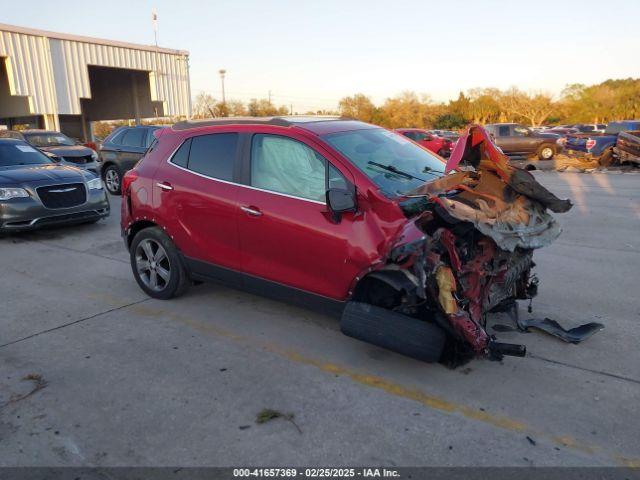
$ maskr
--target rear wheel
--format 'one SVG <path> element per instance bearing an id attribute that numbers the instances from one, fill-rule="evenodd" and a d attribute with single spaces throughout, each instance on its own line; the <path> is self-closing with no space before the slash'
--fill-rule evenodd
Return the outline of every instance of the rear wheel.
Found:
<path id="1" fill-rule="evenodd" d="M 121 174 L 117 166 L 113 165 L 109 165 L 105 170 L 103 174 L 104 180 L 105 185 L 108 191 L 113 195 L 121 195 Z"/>
<path id="2" fill-rule="evenodd" d="M 131 244 L 130 251 L 130 260 L 135 279 L 139 285 L 149 296 L 159 299 L 169 299 L 183 294 L 189 286 L 189 278 L 177 249 L 169 237 L 158 227 L 151 227 L 142 230 L 136 234 Z"/>
<path id="3" fill-rule="evenodd" d="M 539 147 L 538 152 L 538 156 L 539 160 L 548 160 L 552 159 L 556 152 L 556 149 L 554 145 L 548 144 L 544 144 Z"/>

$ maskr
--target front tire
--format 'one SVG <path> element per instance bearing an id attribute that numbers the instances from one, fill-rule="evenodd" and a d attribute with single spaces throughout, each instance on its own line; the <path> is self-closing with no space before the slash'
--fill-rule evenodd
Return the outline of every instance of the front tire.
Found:
<path id="1" fill-rule="evenodd" d="M 149 227 L 138 232 L 131 243 L 130 252 L 130 259 L 134 277 L 142 290 L 148 295 L 153 298 L 165 300 L 182 295 L 187 289 L 190 283 L 189 277 L 177 249 L 170 238 L 158 227 Z"/>
<path id="2" fill-rule="evenodd" d="M 548 144 L 544 144 L 539 147 L 538 152 L 538 156 L 539 160 L 551 160 L 554 156 L 556 152 L 556 148 L 554 145 Z"/>
<path id="3" fill-rule="evenodd" d="M 109 165 L 104 171 L 103 176 L 104 184 L 109 193 L 113 195 L 121 195 L 121 188 L 122 176 L 117 166 L 113 165 Z"/>

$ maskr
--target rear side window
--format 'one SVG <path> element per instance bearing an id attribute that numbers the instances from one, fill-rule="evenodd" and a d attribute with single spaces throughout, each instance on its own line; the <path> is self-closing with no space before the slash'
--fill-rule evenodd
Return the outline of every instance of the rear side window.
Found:
<path id="1" fill-rule="evenodd" d="M 119 145 L 121 144 L 125 133 L 126 133 L 127 129 L 123 128 L 113 132 L 105 139 L 105 143 L 111 143 Z"/>
<path id="2" fill-rule="evenodd" d="M 198 136 L 191 139 L 189 151 L 187 168 L 195 172 L 214 178 L 229 181 L 233 181 L 233 173 L 238 141 L 238 133 L 221 133 L 215 134 Z"/>
<path id="3" fill-rule="evenodd" d="M 122 145 L 125 146 L 136 147 L 140 147 L 144 146 L 144 143 L 147 132 L 147 129 L 141 128 L 130 128 L 124 135 L 122 139 Z"/>
<path id="4" fill-rule="evenodd" d="M 499 126 L 498 131 L 498 136 L 509 136 L 509 126 Z"/>

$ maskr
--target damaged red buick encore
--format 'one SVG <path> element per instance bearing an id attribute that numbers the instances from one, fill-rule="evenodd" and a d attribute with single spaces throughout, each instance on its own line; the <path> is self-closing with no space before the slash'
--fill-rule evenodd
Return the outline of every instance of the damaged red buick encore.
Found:
<path id="1" fill-rule="evenodd" d="M 533 250 L 551 243 L 560 233 L 560 227 L 548 211 L 567 212 L 572 203 L 556 198 L 528 172 L 512 168 L 481 127 L 473 126 L 459 141 L 448 163 L 401 135 L 376 126 L 348 119 L 315 117 L 278 117 L 270 118 L 234 118 L 183 122 L 156 132 L 156 140 L 141 161 L 124 176 L 121 226 L 136 281 L 151 298 L 167 299 L 182 294 L 193 281 L 212 280 L 260 294 L 340 314 L 343 333 L 422 360 L 456 362 L 476 356 L 524 355 L 524 346 L 497 342 L 485 329 L 487 312 L 513 307 L 515 300 L 534 297 L 538 280 L 531 274 Z"/>

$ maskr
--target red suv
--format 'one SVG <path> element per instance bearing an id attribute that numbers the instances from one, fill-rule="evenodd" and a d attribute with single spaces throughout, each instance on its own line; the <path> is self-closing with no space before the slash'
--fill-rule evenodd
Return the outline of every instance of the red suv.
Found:
<path id="1" fill-rule="evenodd" d="M 439 136 L 422 129 L 412 128 L 404 128 L 400 129 L 396 129 L 396 131 L 410 139 L 443 157 L 449 157 L 455 145 L 453 141 L 444 137 Z"/>
<path id="2" fill-rule="evenodd" d="M 530 279 L 532 250 L 555 239 L 560 229 L 544 207 L 555 198 L 530 176 L 511 187 L 503 178 L 511 170 L 482 128 L 463 138 L 455 160 L 495 157 L 497 163 L 446 175 L 444 161 L 395 132 L 357 121 L 334 118 L 277 117 L 188 121 L 155 132 L 156 140 L 139 163 L 124 176 L 121 226 L 136 281 L 149 296 L 165 300 L 183 293 L 193 280 L 212 280 L 281 299 L 286 299 L 342 313 L 342 328 L 345 333 L 430 362 L 441 358 L 448 345 L 457 354 L 498 355 L 515 351 L 493 341 L 484 330 L 485 313 L 517 298 L 530 298 L 535 290 Z M 536 217 L 528 226 L 520 223 L 525 216 Z M 538 186 L 549 195 L 535 199 Z"/>

